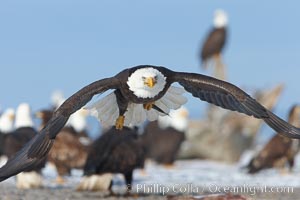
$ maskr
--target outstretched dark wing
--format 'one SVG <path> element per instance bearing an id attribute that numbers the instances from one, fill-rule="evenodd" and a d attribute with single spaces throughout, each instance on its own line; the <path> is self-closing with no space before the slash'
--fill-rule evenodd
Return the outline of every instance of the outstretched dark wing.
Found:
<path id="1" fill-rule="evenodd" d="M 0 182 L 12 176 L 17 174 L 22 171 L 30 169 L 39 164 L 47 154 L 51 148 L 53 143 L 56 136 L 63 127 L 67 121 L 70 115 L 79 109 L 92 99 L 95 94 L 100 94 L 106 91 L 106 90 L 119 88 L 121 82 L 116 78 L 112 77 L 112 78 L 103 79 L 95 82 L 83 88 L 74 94 L 63 103 L 54 113 L 52 117 L 45 127 L 18 152 L 10 159 L 7 162 L 0 170 Z"/>
<path id="2" fill-rule="evenodd" d="M 262 119 L 271 127 L 277 132 L 287 137 L 300 139 L 300 129 L 296 128 L 280 118 L 270 111 L 268 110 L 245 92 L 239 88 L 227 82 L 203 75 L 190 73 L 173 72 L 175 73 L 170 73 L 171 77 L 170 78 L 173 82 L 177 82 L 184 87 L 186 91 L 190 92 L 194 97 L 200 98 L 200 99 L 229 110 L 240 112 L 256 118 Z"/>

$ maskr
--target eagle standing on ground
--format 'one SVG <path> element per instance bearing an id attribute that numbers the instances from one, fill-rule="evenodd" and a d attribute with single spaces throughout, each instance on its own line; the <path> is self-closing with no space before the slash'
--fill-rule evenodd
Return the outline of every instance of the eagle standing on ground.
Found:
<path id="1" fill-rule="evenodd" d="M 264 147 L 250 162 L 247 167 L 249 173 L 255 173 L 263 169 L 267 168 L 278 167 L 283 168 L 287 162 L 291 171 L 294 164 L 294 158 L 297 153 L 299 149 L 299 140 L 292 139 L 276 134 Z M 295 104 L 291 109 L 289 115 L 288 122 L 295 126 L 299 126 L 299 122 L 300 106 Z"/>
<path id="2" fill-rule="evenodd" d="M 143 122 L 147 118 L 151 120 L 157 119 L 158 115 L 166 115 L 170 109 L 179 109 L 181 102 L 177 102 L 179 95 L 171 84 L 178 83 L 187 91 L 197 98 L 230 110 L 240 112 L 259 119 L 262 119 L 277 132 L 287 137 L 300 139 L 300 129 L 296 128 L 280 118 L 260 104 L 249 95 L 239 88 L 227 82 L 203 75 L 194 73 L 178 72 L 173 71 L 168 68 L 148 65 L 142 65 L 126 69 L 114 76 L 109 78 L 105 78 L 92 83 L 78 91 L 66 100 L 54 113 L 52 117 L 43 129 L 0 169 L 0 182 L 25 170 L 30 169 L 42 160 L 50 150 L 57 135 L 69 119 L 70 115 L 78 110 L 90 101 L 94 95 L 102 93 L 110 89 L 114 90 L 112 93 L 90 107 L 94 115 L 99 116 L 101 123 L 115 123 L 116 129 L 121 130 L 123 126 L 128 124 L 134 126 Z"/>
<path id="3" fill-rule="evenodd" d="M 177 157 L 177 154 L 183 141 L 185 140 L 185 132 L 188 127 L 188 112 L 186 108 L 182 107 L 178 109 L 170 111 L 170 116 L 163 116 L 159 117 L 157 121 L 149 122 L 146 126 L 143 133 L 142 138 L 146 151 L 146 158 L 150 158 L 160 164 L 164 164 L 166 166 L 171 166 L 174 162 Z"/>
<path id="4" fill-rule="evenodd" d="M 81 183 L 78 187 L 78 190 L 98 190 L 99 185 L 100 186 L 103 188 L 106 182 L 107 189 L 112 193 L 112 176 L 108 176 L 111 179 L 107 179 L 107 173 L 122 173 L 124 176 L 128 191 L 127 192 L 131 191 L 131 187 L 133 175 L 133 170 L 137 168 L 143 168 L 144 165 L 145 155 L 144 147 L 142 141 L 137 132 L 137 130 L 133 130 L 125 126 L 121 131 L 114 128 L 116 127 L 112 127 L 111 129 L 103 133 L 92 145 L 89 152 L 84 169 L 84 177 Z M 95 175 L 105 175 L 106 179 L 101 179 L 101 176 L 99 176 L 98 182 Z"/>
<path id="5" fill-rule="evenodd" d="M 201 50 L 200 57 L 202 62 L 202 66 L 203 68 L 207 68 L 208 62 L 213 58 L 215 61 L 216 66 L 215 67 L 217 68 L 222 66 L 221 53 L 225 45 L 227 37 L 227 25 L 228 21 L 227 14 L 222 10 L 216 10 L 214 16 L 214 27 L 209 33 L 204 42 Z"/>

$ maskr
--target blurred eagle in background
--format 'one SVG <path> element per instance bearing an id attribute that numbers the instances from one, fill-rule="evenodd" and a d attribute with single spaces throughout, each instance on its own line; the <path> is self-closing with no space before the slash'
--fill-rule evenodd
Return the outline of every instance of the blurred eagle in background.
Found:
<path id="1" fill-rule="evenodd" d="M 89 141 L 87 144 L 85 141 L 87 140 L 84 136 L 84 143 L 81 140 L 82 135 L 86 135 L 84 130 L 86 125 L 82 124 L 81 129 L 77 129 L 73 127 L 78 127 L 81 121 L 85 121 L 86 116 L 86 111 L 81 109 L 75 113 L 72 118 L 77 124 L 76 126 L 72 126 L 72 121 L 67 124 L 60 132 L 53 144 L 53 148 L 50 151 L 48 155 L 48 161 L 52 163 L 55 167 L 58 175 L 55 181 L 59 184 L 63 184 L 64 180 L 63 176 L 71 175 L 71 169 L 82 169 L 85 163 L 89 146 Z M 42 119 L 41 128 L 42 128 L 46 125 L 51 118 L 53 114 L 53 110 L 43 110 L 36 112 L 36 117 Z"/>
<path id="2" fill-rule="evenodd" d="M 222 10 L 216 10 L 214 14 L 214 18 L 213 22 L 214 26 L 212 30 L 209 33 L 203 43 L 200 54 L 200 58 L 202 63 L 202 68 L 206 68 L 210 65 L 211 61 L 214 61 L 216 76 L 218 78 L 225 80 L 225 72 L 221 54 L 223 50 L 227 40 L 228 28 L 227 29 L 228 18 L 226 13 Z"/>
<path id="3" fill-rule="evenodd" d="M 164 164 L 164 165 L 168 166 L 172 165 L 176 158 L 179 150 L 182 143 L 185 139 L 185 132 L 188 127 L 188 109 L 182 107 L 177 110 L 172 110 L 168 116 L 163 116 L 159 117 L 157 121 L 149 122 L 144 129 L 144 133 L 142 134 L 143 142 L 145 147 L 146 153 L 146 157 L 151 159 L 155 161 L 160 164 Z"/>
<path id="4" fill-rule="evenodd" d="M 264 147 L 250 162 L 247 167 L 249 173 L 255 173 L 263 169 L 276 167 L 277 168 L 284 168 L 288 164 L 291 171 L 294 165 L 294 161 L 295 157 L 299 150 L 299 140 L 289 138 L 276 134 L 271 139 Z M 288 120 L 289 123 L 295 126 L 299 127 L 300 123 L 299 119 L 300 109 L 300 105 L 294 105 L 290 110 Z"/>

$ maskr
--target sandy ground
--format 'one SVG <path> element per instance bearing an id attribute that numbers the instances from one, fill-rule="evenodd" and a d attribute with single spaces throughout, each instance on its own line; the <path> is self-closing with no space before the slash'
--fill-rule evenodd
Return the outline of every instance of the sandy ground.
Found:
<path id="1" fill-rule="evenodd" d="M 168 195 L 185 196 L 194 196 L 219 193 L 227 193 L 240 194 L 250 199 L 261 200 L 300 200 L 300 169 L 288 174 L 282 174 L 274 169 L 263 171 L 255 176 L 249 175 L 242 171 L 238 165 L 228 165 L 216 162 L 195 160 L 189 161 L 182 161 L 176 162 L 174 168 L 166 168 L 152 163 L 148 163 L 144 171 L 136 170 L 134 174 L 133 191 L 133 196 L 126 197 L 122 196 L 108 196 L 108 192 L 79 192 L 75 190 L 82 176 L 82 171 L 78 170 L 74 170 L 71 177 L 66 178 L 66 183 L 59 187 L 54 181 L 56 176 L 56 172 L 52 166 L 48 165 L 43 172 L 44 181 L 44 188 L 40 189 L 20 190 L 16 189 L 14 177 L 9 179 L 0 184 L 0 200 L 33 200 L 54 199 L 61 200 L 106 199 L 144 199 L 148 200 L 157 199 L 168 199 Z M 113 190 L 117 193 L 122 193 L 127 189 L 124 185 L 124 178 L 120 175 L 114 176 L 114 183 Z"/>
<path id="2" fill-rule="evenodd" d="M 121 196 L 107 196 L 107 192 L 78 192 L 71 188 L 55 188 L 57 189 L 49 188 L 40 189 L 22 190 L 17 190 L 14 186 L 10 185 L 1 185 L 0 190 L 1 197 L 0 198 L 2 200 L 50 200 L 48 199 L 55 200 L 88 200 L 105 199 L 109 200 L 118 199 L 137 199 L 135 200 L 143 199 L 147 200 L 158 199 L 167 199 L 168 195 L 158 195 L 160 194 L 152 195 L 146 195 L 140 194 L 127 197 Z M 283 193 L 259 193 L 255 195 L 242 194 L 250 199 L 261 200 L 300 200 L 300 188 L 295 188 L 293 192 L 289 194 Z M 193 196 L 196 197 L 202 194 L 198 194 Z"/>

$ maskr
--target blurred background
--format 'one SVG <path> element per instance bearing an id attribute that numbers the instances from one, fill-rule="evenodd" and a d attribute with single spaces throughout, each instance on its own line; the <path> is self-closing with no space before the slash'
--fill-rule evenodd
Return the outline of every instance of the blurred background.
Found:
<path id="1" fill-rule="evenodd" d="M 290 0 L 288 4 L 281 1 L 222 1 L 215 0 L 205 1 L 192 0 L 185 2 L 175 0 L 157 1 L 72 1 L 48 1 L 44 2 L 28 0 L 30 1 L 9 1 L 1 2 L 0 11 L 0 56 L 1 75 L 0 84 L 1 95 L 0 104 L 2 108 L 17 106 L 21 102 L 29 102 L 34 110 L 42 107 L 49 102 L 50 95 L 53 91 L 58 89 L 64 92 L 67 97 L 90 82 L 115 74 L 125 68 L 141 64 L 151 64 L 165 66 L 175 70 L 210 74 L 201 69 L 198 57 L 200 46 L 208 32 L 212 27 L 213 11 L 218 8 L 222 8 L 228 13 L 229 21 L 229 36 L 224 53 L 224 62 L 227 67 L 228 80 L 233 83 L 247 90 L 272 87 L 279 83 L 285 83 L 285 90 L 275 110 L 280 116 L 285 116 L 290 104 L 297 102 L 300 98 L 297 81 L 299 75 L 298 71 L 300 46 L 296 43 L 300 33 L 298 22 L 300 15 L 298 11 L 299 2 Z M 193 108 L 191 117 L 198 118 L 201 114 L 206 103 L 200 103 L 189 96 L 190 100 L 186 107 Z"/>

